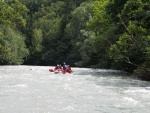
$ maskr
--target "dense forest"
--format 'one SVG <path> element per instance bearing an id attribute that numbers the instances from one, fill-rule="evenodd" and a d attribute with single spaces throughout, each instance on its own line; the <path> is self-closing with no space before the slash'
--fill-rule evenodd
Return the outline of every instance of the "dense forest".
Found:
<path id="1" fill-rule="evenodd" d="M 82 67 L 113 69 L 123 70 L 128 72 L 135 73 L 139 76 L 147 77 L 150 76 L 149 72 L 150 68 L 150 4 L 149 0 L 0 0 L 0 65 L 16 65 L 20 64 L 29 65 L 55 65 L 59 63 L 65 62 L 73 66 Z"/>

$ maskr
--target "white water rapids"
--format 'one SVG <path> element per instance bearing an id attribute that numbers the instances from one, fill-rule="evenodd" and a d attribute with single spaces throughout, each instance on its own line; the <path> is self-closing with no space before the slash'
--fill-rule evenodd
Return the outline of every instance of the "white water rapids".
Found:
<path id="1" fill-rule="evenodd" d="M 74 74 L 55 74 L 47 70 L 52 69 L 54 67 L 42 66 L 0 66 L 0 113 L 150 113 L 150 82 L 142 81 L 130 77 L 119 71 L 107 70 L 95 70 L 83 68 L 73 68 Z"/>

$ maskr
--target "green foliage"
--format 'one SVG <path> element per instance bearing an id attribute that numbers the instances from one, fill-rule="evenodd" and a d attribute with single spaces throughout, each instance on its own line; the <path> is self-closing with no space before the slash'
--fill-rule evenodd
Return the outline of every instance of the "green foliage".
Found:
<path id="1" fill-rule="evenodd" d="M 114 23 L 110 23 L 112 22 L 111 14 L 110 16 L 107 12 L 107 7 L 109 3 L 109 0 L 105 0 L 99 1 L 98 0 L 94 3 L 93 10 L 94 14 L 94 18 L 88 24 L 88 30 L 93 31 L 94 31 L 96 35 L 95 36 L 93 47 L 95 52 L 94 55 L 96 60 L 95 61 L 95 66 L 101 68 L 111 68 L 111 60 L 108 53 L 109 48 L 116 38 L 115 37 L 115 33 L 117 30 L 117 28 Z"/>
<path id="2" fill-rule="evenodd" d="M 95 33 L 93 32 L 88 32 L 84 30 L 81 30 L 82 35 L 84 36 L 81 36 L 85 38 L 83 42 L 77 42 L 76 45 L 78 49 L 79 47 L 78 51 L 80 56 L 81 56 L 81 60 L 80 61 L 75 63 L 77 66 L 82 66 L 89 67 L 93 65 L 95 65 L 95 60 L 97 59 L 94 59 L 95 50 L 94 47 L 94 43 Z"/>
<path id="3" fill-rule="evenodd" d="M 43 37 L 42 30 L 40 29 L 34 29 L 33 32 L 33 37 L 31 42 L 32 44 L 31 51 L 32 49 L 32 54 L 37 53 L 42 51 L 42 45 Z"/>
<path id="4" fill-rule="evenodd" d="M 22 64 L 24 62 L 24 58 L 27 57 L 28 53 L 28 49 L 27 51 L 26 46 L 24 42 L 25 38 L 20 34 L 19 33 L 14 31 L 10 28 L 6 26 L 1 26 L 1 27 L 0 31 L 4 34 L 0 37 L 0 64 Z"/>
<path id="5" fill-rule="evenodd" d="M 95 1 L 93 8 L 94 18 L 89 24 L 90 27 L 88 28 L 90 29 L 98 34 L 102 34 L 99 32 L 103 32 L 104 31 L 109 27 L 110 15 L 109 16 L 106 12 L 106 9 L 105 8 L 108 3 L 108 0 L 104 0 L 98 1 L 99 0 Z"/>
<path id="6" fill-rule="evenodd" d="M 29 54 L 25 44 L 25 37 L 17 30 L 20 30 L 21 27 L 25 27 L 26 22 L 22 15 L 27 11 L 27 8 L 17 0 L 10 0 L 6 1 L 0 2 L 0 38 L 0 64 L 21 64 L 24 62 L 24 58 Z"/>
<path id="7" fill-rule="evenodd" d="M 129 70 L 132 71 L 138 67 L 147 69 L 150 67 L 149 63 L 149 59 L 150 57 L 147 51 L 149 51 L 149 38 L 148 40 L 149 34 L 149 27 L 150 23 L 149 18 L 150 18 L 149 11 L 150 8 L 148 7 L 150 4 L 148 1 L 136 0 L 126 0 L 120 1 L 114 0 L 106 1 L 100 0 L 102 1 L 96 1 L 93 8 L 94 15 L 94 19 L 90 22 L 88 26 L 89 30 L 94 31 L 96 34 L 97 38 L 95 38 L 95 42 L 94 46 L 96 47 L 97 53 L 99 59 L 99 64 L 104 66 L 108 63 L 111 65 L 111 68 L 116 68 L 128 70 L 130 69 L 128 67 L 132 68 Z M 105 63 L 104 64 L 100 61 L 104 61 L 105 59 Z M 116 63 L 117 67 L 113 65 Z M 110 58 L 107 57 L 110 56 Z"/>
<path id="8" fill-rule="evenodd" d="M 63 39 L 65 42 L 65 39 L 63 38 L 66 21 L 65 17 L 66 18 L 67 17 L 65 13 L 66 6 L 65 2 L 59 1 L 51 2 L 50 5 L 45 5 L 47 4 L 45 3 L 50 1 L 45 1 L 40 5 L 38 5 L 38 11 L 34 10 L 33 10 L 31 14 L 30 12 L 31 18 L 29 18 L 28 24 L 29 32 L 31 32 L 27 35 L 31 38 L 27 41 L 30 42 L 33 40 L 35 40 L 34 37 L 34 30 L 32 29 L 39 29 L 41 30 L 42 38 L 42 44 L 40 41 L 41 48 L 43 49 L 39 52 L 43 54 L 36 55 L 38 54 L 37 52 L 31 56 L 28 60 L 29 64 L 30 64 L 33 62 L 29 59 L 32 59 L 32 56 L 33 56 L 34 60 L 43 65 L 55 65 L 56 63 L 57 62 L 63 60 L 61 59 L 65 59 L 64 53 L 66 50 L 65 43 L 64 45 Z M 36 48 L 32 46 L 37 44 L 32 43 L 28 43 L 28 44 L 31 48 L 30 49 L 32 52 L 36 51 Z M 35 4 L 40 4 L 38 3 L 37 3 L 34 1 Z M 29 22 L 34 21 L 31 23 Z M 28 4 L 30 4 L 29 1 Z M 36 56 L 38 57 L 34 57 L 34 56 Z M 32 23 L 32 27 L 31 25 Z"/>
<path id="9" fill-rule="evenodd" d="M 20 15 L 28 10 L 27 9 L 24 4 L 23 6 L 18 0 L 8 0 L 8 2 L 0 2 L 0 16 L 1 14 L 0 19 L 0 24 L 6 24 L 11 26 L 12 27 L 19 25 L 21 26 L 25 26 L 25 19 L 22 19 L 24 18 Z"/>
<path id="10" fill-rule="evenodd" d="M 72 65 L 83 67 L 110 68 L 127 70 L 128 71 L 133 72 L 133 70 L 137 68 L 141 68 L 147 70 L 150 68 L 150 9 L 150 2 L 146 0 L 78 0 L 18 0 L 9 0 L 5 1 L 0 1 L 0 64 L 21 64 L 26 56 L 25 64 L 44 65 L 53 65 L 64 62 L 68 63 Z M 18 44 L 17 39 L 19 42 Z"/>
<path id="11" fill-rule="evenodd" d="M 126 31 L 122 34 L 117 42 L 117 47 L 112 50 L 113 46 L 112 45 L 111 51 L 114 50 L 112 51 L 116 50 L 116 48 L 118 52 L 119 50 L 119 54 L 111 53 L 112 54 L 116 56 L 117 56 L 118 59 L 123 59 L 128 63 L 137 67 L 139 67 L 143 68 L 143 64 L 143 63 L 148 62 L 150 57 L 146 54 L 146 48 L 149 47 L 149 41 L 147 37 L 149 33 L 149 27 L 146 25 L 150 23 L 145 23 L 145 16 L 147 16 L 147 14 L 145 13 L 147 10 L 147 3 L 140 1 L 142 0 L 135 1 L 131 1 L 129 0 L 125 5 L 124 9 L 122 11 L 121 15 L 119 15 L 120 20 Z M 144 67 L 145 68 L 149 68 L 150 64 L 149 66 L 147 65 L 149 67 Z"/>
<path id="12" fill-rule="evenodd" d="M 70 53 L 68 57 L 68 60 L 75 63 L 76 66 L 89 66 L 90 64 L 92 53 L 93 51 L 90 43 L 91 42 L 87 43 L 93 35 L 90 31 L 89 34 L 86 30 L 86 26 L 90 20 L 92 16 L 92 8 L 93 2 L 84 2 L 78 7 L 74 10 L 72 11 L 71 15 L 72 19 L 71 20 L 67 25 L 65 30 L 66 32 L 66 37 L 69 37 L 68 41 L 69 40 L 70 40 L 72 47 L 72 51 L 71 49 Z M 90 51 L 87 51 L 88 50 Z"/>
<path id="13" fill-rule="evenodd" d="M 65 61 L 72 64 L 73 65 L 76 61 L 77 57 L 79 58 L 78 61 L 81 60 L 81 55 L 79 51 L 78 52 L 77 48 L 80 49 L 76 45 L 77 42 L 84 41 L 84 39 L 89 38 L 87 37 L 85 38 L 80 31 L 86 28 L 87 20 L 88 22 L 90 17 L 91 19 L 92 7 L 92 2 L 87 2 L 83 3 L 79 8 L 78 6 L 84 1 L 72 1 L 74 0 L 68 1 L 51 1 L 51 2 L 46 0 L 41 3 L 37 1 L 26 1 L 25 3 L 30 10 L 30 11 L 27 23 L 27 32 L 29 39 L 28 37 L 27 43 L 30 48 L 30 50 L 32 54 L 26 61 L 27 64 L 32 64 L 33 62 L 32 63 L 33 57 L 36 62 L 33 63 L 38 63 L 44 65 L 55 65 L 56 63 L 60 63 Z M 47 2 L 50 5 L 46 5 Z M 39 50 L 38 48 L 43 48 Z M 38 31 L 41 30 L 40 32 Z M 36 35 L 41 35 L 39 36 Z"/>

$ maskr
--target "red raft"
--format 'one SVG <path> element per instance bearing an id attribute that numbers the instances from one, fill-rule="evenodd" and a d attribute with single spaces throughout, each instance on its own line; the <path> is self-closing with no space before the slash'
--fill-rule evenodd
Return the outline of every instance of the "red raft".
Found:
<path id="1" fill-rule="evenodd" d="M 72 72 L 72 70 L 68 72 L 68 71 L 61 69 L 49 69 L 49 72 L 54 72 L 55 74 L 62 73 L 64 74 L 69 73 L 71 74 Z"/>

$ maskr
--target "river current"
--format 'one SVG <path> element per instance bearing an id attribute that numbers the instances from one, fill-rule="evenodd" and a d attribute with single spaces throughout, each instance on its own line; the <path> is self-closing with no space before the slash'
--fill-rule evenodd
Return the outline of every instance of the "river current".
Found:
<path id="1" fill-rule="evenodd" d="M 73 74 L 55 74 L 47 70 L 52 69 L 55 67 L 43 66 L 0 66 L 0 113 L 150 113 L 150 82 L 142 81 L 135 78 L 129 76 L 124 72 L 113 70 L 105 70 L 99 69 L 95 70 L 86 68 L 73 68 Z"/>

